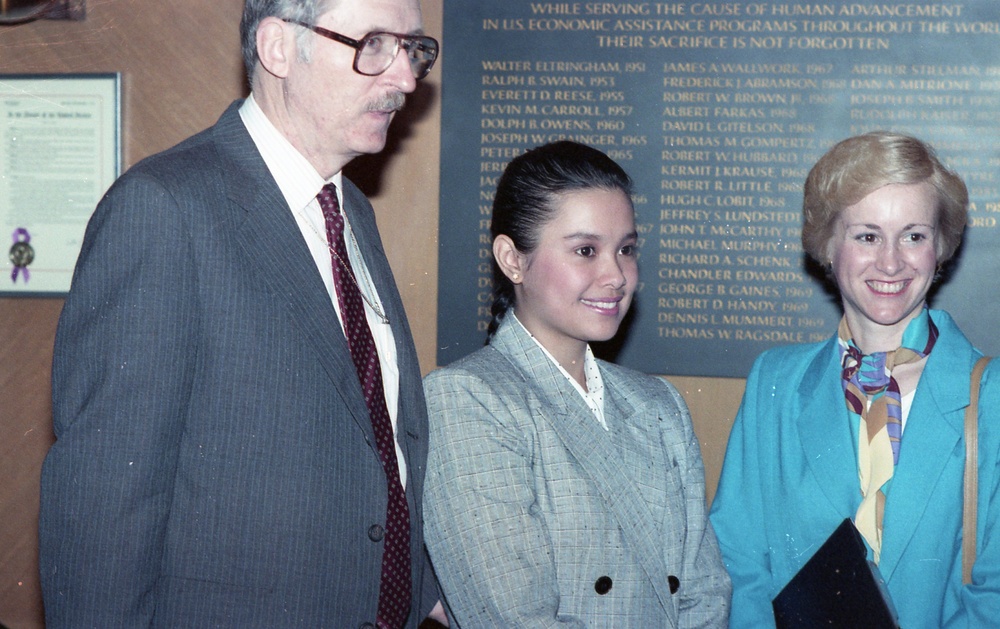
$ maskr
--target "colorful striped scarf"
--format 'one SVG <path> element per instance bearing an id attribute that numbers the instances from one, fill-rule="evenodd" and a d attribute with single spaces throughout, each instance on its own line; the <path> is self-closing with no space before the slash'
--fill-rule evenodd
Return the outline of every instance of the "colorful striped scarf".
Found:
<path id="1" fill-rule="evenodd" d="M 903 335 L 901 347 L 893 351 L 864 355 L 854 342 L 845 317 L 841 320 L 838 331 L 842 354 L 842 381 L 848 410 L 860 418 L 858 455 L 860 484 L 863 498 L 854 522 L 873 550 L 876 564 L 880 556 L 886 485 L 891 478 L 898 463 L 902 432 L 902 410 L 899 386 L 892 374 L 895 366 L 921 360 L 931 352 L 938 336 L 938 332 L 925 307 L 920 314 L 909 323 Z"/>

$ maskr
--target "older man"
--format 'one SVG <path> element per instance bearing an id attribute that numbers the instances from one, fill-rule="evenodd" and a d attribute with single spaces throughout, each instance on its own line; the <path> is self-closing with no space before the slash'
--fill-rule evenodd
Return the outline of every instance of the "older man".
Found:
<path id="1" fill-rule="evenodd" d="M 45 463 L 42 481 L 41 568 L 47 627 L 416 627 L 438 600 L 437 586 L 424 554 L 420 504 L 427 444 L 427 423 L 415 348 L 368 201 L 340 171 L 355 156 L 383 149 L 390 121 L 437 58 L 437 42 L 423 34 L 419 0 L 246 0 L 241 31 L 252 96 L 229 107 L 215 126 L 133 167 L 112 188 L 91 219 L 57 335 L 53 371 L 55 443 Z"/>

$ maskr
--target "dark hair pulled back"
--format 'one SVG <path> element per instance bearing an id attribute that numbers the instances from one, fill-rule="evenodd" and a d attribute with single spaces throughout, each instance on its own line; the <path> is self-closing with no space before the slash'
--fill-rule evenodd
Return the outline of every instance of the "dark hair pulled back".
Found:
<path id="1" fill-rule="evenodd" d="M 632 180 L 620 166 L 601 151 L 573 141 L 562 140 L 534 148 L 514 158 L 507 166 L 498 182 L 492 209 L 491 240 L 502 234 L 510 238 L 519 252 L 523 254 L 531 253 L 537 245 L 542 227 L 553 218 L 558 197 L 567 193 L 591 189 L 619 190 L 630 197 L 632 193 Z M 492 319 L 488 327 L 487 344 L 495 333 L 508 310 L 515 305 L 514 286 L 493 259 L 493 284 Z"/>

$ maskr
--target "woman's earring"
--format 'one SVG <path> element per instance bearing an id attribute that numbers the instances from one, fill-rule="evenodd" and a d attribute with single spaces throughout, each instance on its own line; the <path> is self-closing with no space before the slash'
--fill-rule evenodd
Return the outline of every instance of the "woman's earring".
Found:
<path id="1" fill-rule="evenodd" d="M 512 278 L 511 278 L 513 282 L 519 281 L 519 277 L 520 277 L 518 272 L 513 272 L 512 274 Z"/>

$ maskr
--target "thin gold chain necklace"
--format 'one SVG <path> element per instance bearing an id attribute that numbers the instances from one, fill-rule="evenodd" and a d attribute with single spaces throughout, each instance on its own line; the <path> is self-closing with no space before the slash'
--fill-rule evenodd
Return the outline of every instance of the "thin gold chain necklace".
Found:
<path id="1" fill-rule="evenodd" d="M 358 290 L 365 303 L 369 306 L 379 319 L 382 324 L 388 325 L 390 320 L 375 300 L 368 297 L 368 290 L 375 296 L 375 291 L 366 264 L 361 264 L 366 291 L 359 285 L 349 261 L 345 261 L 328 240 L 300 210 L 299 215 L 321 242 L 327 247 L 330 252 L 339 262 L 344 269 L 348 269 L 351 272 L 345 273 Z M 347 224 L 344 217 L 345 229 L 349 231 L 352 247 L 358 252 L 359 247 L 353 231 Z"/>

